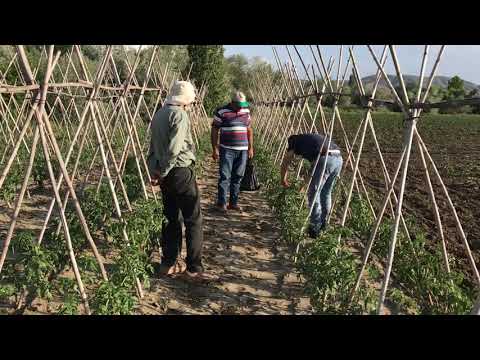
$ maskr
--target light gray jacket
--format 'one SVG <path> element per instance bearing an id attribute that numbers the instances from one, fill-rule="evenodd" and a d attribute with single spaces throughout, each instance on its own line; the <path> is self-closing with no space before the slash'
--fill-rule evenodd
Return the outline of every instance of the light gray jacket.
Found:
<path id="1" fill-rule="evenodd" d="M 151 174 L 155 173 L 161 177 L 166 177 L 173 167 L 188 167 L 195 163 L 194 146 L 191 131 L 190 120 L 187 113 L 181 106 L 173 105 L 167 105 L 163 107 L 154 115 L 151 126 L 151 140 L 149 154 L 147 162 Z"/>

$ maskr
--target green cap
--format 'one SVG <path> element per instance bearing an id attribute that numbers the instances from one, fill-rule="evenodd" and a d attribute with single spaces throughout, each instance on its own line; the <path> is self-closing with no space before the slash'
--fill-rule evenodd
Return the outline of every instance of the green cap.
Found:
<path id="1" fill-rule="evenodd" d="M 239 107 L 245 108 L 249 107 L 249 103 L 246 101 L 246 97 L 245 96 L 242 92 L 238 91 L 237 91 L 233 94 L 232 99 L 233 101 L 238 104 Z"/>

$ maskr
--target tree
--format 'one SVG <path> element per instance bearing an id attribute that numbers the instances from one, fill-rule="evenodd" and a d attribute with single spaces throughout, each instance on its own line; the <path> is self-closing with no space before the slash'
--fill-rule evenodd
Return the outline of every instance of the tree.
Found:
<path id="1" fill-rule="evenodd" d="M 459 76 L 454 76 L 449 80 L 447 88 L 442 100 L 446 101 L 464 99 L 466 94 L 464 86 L 464 82 Z M 460 113 L 467 112 L 468 107 L 454 107 L 442 108 L 439 112 L 444 114 L 453 113 Z"/>
<path id="2" fill-rule="evenodd" d="M 449 80 L 447 88 L 448 96 L 449 99 L 462 99 L 465 97 L 465 93 L 464 82 L 460 77 L 456 76 L 454 76 Z"/>
<path id="3" fill-rule="evenodd" d="M 224 49 L 222 45 L 188 45 L 187 49 L 190 61 L 188 68 L 192 65 L 190 77 L 194 81 L 197 88 L 199 88 L 205 83 L 207 87 L 207 92 L 204 101 L 204 105 L 207 113 L 211 114 L 218 107 L 228 99 L 228 93 L 226 71 L 226 66 L 224 56 Z"/>
<path id="4" fill-rule="evenodd" d="M 243 55 L 239 54 L 236 54 L 231 56 L 226 59 L 227 65 L 227 69 L 231 86 L 235 89 L 246 91 L 249 85 L 249 68 L 248 70 L 249 63 L 247 58 Z"/>
<path id="5" fill-rule="evenodd" d="M 159 62 L 162 64 L 169 64 L 169 70 L 177 72 L 182 73 L 183 77 L 187 77 L 190 67 L 188 66 L 189 62 L 189 56 L 186 45 L 160 45 L 159 50 Z"/>
<path id="6" fill-rule="evenodd" d="M 82 45 L 81 48 L 82 52 L 86 58 L 87 58 L 93 61 L 99 61 L 102 51 L 100 47 L 95 45 Z"/>
<path id="7" fill-rule="evenodd" d="M 9 84 L 14 84 L 18 76 L 16 71 L 15 66 L 11 65 L 9 69 L 7 65 L 9 65 L 15 50 L 14 48 L 8 45 L 0 45 L 0 81 Z M 8 68 L 8 72 L 7 73 L 7 68 Z"/>
<path id="8" fill-rule="evenodd" d="M 248 75 L 248 82 L 246 86 L 245 93 L 248 98 L 253 98 L 252 89 L 249 88 L 258 80 L 263 81 L 267 81 L 267 79 L 275 83 L 281 80 L 281 76 L 280 72 L 274 70 L 271 64 L 266 61 L 260 57 L 253 57 L 249 62 L 247 73 Z"/>

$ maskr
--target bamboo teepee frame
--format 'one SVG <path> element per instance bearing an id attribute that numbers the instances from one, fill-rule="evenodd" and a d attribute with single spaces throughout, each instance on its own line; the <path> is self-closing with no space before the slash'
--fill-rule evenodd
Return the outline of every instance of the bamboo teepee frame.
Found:
<path id="1" fill-rule="evenodd" d="M 331 216 L 338 198 L 342 192 L 346 199 L 340 217 L 334 221 L 344 227 L 348 216 L 353 191 L 366 200 L 375 222 L 369 239 L 364 249 L 355 287 L 351 297 L 352 301 L 361 283 L 379 227 L 388 208 L 393 219 L 392 235 L 390 242 L 388 256 L 385 260 L 385 270 L 378 301 L 377 313 L 383 314 L 386 293 L 389 285 L 399 231 L 403 231 L 410 241 L 409 230 L 404 218 L 405 211 L 403 205 L 406 183 L 413 145 L 417 145 L 425 178 L 425 183 L 431 202 L 446 273 L 451 271 L 441 216 L 431 178 L 435 177 L 441 185 L 441 191 L 448 202 L 450 214 L 441 214 L 453 217 L 475 280 L 480 286 L 480 275 L 456 210 L 437 168 L 416 126 L 424 108 L 443 106 L 447 103 L 428 104 L 426 100 L 446 46 L 441 46 L 437 54 L 429 78 L 424 77 L 430 48 L 424 47 L 415 102 L 410 103 L 394 45 L 384 46 L 379 58 L 371 46 L 366 46 L 378 69 L 373 87 L 368 97 L 361 77 L 353 46 L 349 47 L 346 56 L 344 46 L 339 46 L 338 59 L 326 62 L 319 46 L 307 46 L 314 61 L 314 65 L 307 65 L 296 46 L 292 46 L 308 80 L 300 80 L 290 49 L 286 46 L 288 60 L 282 65 L 276 47 L 272 47 L 277 67 L 280 72 L 279 78 L 275 80 L 264 74 L 262 81 L 251 83 L 251 92 L 255 97 L 254 101 L 256 113 L 255 124 L 260 140 L 274 160 L 275 164 L 279 165 L 286 150 L 287 138 L 294 133 L 320 132 L 334 138 L 342 138 L 347 149 L 343 149 L 344 167 L 339 180 L 341 185 L 332 204 Z M 403 146 L 393 177 L 387 166 L 376 135 L 372 110 L 374 106 L 392 102 L 376 99 L 376 91 L 381 78 L 386 82 L 404 116 L 404 132 Z M 372 203 L 359 166 L 364 150 L 364 142 L 367 131 L 372 136 L 380 163 L 385 190 L 381 207 L 375 209 Z M 346 133 L 340 112 L 339 100 L 341 96 L 351 96 L 342 91 L 348 69 L 351 69 L 355 84 L 364 105 L 364 114 L 360 119 L 356 133 L 350 142 L 352 134 Z M 400 83 L 401 92 L 397 93 L 384 69 L 389 56 Z M 321 99 L 326 95 L 334 97 L 330 119 L 326 118 Z M 462 104 L 472 104 L 480 102 L 478 98 L 456 101 Z M 315 111 L 313 116 L 310 111 L 309 101 L 314 103 Z M 301 161 L 297 166 L 296 177 L 300 177 Z M 348 187 L 342 186 L 348 173 Z M 334 132 L 336 122 L 340 129 L 338 134 Z M 336 73 L 336 81 L 332 80 L 331 72 Z M 321 170 L 322 178 L 325 171 L 326 162 Z M 399 183 L 399 192 L 395 191 L 395 183 Z M 478 312 L 478 299 L 476 307 L 472 312 Z M 313 212 L 310 206 L 309 215 Z M 330 141 L 326 146 L 330 149 Z M 306 217 L 303 231 L 307 222 Z"/>
<path id="2" fill-rule="evenodd" d="M 113 52 L 113 46 L 106 46 L 94 74 L 91 73 L 81 46 L 75 45 L 65 54 L 55 53 L 55 46 L 43 47 L 38 64 L 31 64 L 23 46 L 11 47 L 11 59 L 6 70 L 0 74 L 0 145 L 1 156 L 0 167 L 0 191 L 5 183 L 15 162 L 24 169 L 22 186 L 17 191 L 14 205 L 6 204 L 11 209 L 10 220 L 6 235 L 1 237 L 0 274 L 6 261 L 10 243 L 17 228 L 26 194 L 30 199 L 31 176 L 37 153 L 42 154 L 46 161 L 51 186 L 50 201 L 38 235 L 38 245 L 42 242 L 46 230 L 53 217 L 60 217 L 57 233 L 64 232 L 71 264 L 86 313 L 91 314 L 81 274 L 78 268 L 65 211 L 69 202 L 73 204 L 84 234 L 99 266 L 103 280 L 109 279 L 103 259 L 87 224 L 78 195 L 87 184 L 96 186 L 98 192 L 102 183 L 106 180 L 112 196 L 116 216 L 122 223 L 124 214 L 133 210 L 122 179 L 128 157 L 133 156 L 142 188 L 143 197 L 158 199 L 150 185 L 150 178 L 146 162 L 147 137 L 140 136 L 139 129 L 147 131 L 154 114 L 161 106 L 174 80 L 183 78 L 171 66 L 174 53 L 165 64 L 161 60 L 159 46 L 152 46 L 143 58 L 140 47 L 133 58 L 123 49 L 123 62 L 128 72 L 122 81 Z M 198 145 L 199 139 L 208 128 L 206 113 L 202 103 L 207 89 L 203 85 L 199 88 L 197 101 L 190 110 L 194 140 Z M 94 153 L 87 171 L 80 168 L 82 155 L 86 150 Z M 22 146 L 30 160 L 24 165 L 17 157 Z M 155 99 L 153 108 L 144 100 L 147 94 Z M 142 287 L 137 278 L 136 290 L 139 297 L 143 297 Z M 13 74 L 16 80 L 13 84 L 6 83 L 7 76 Z M 60 173 L 55 173 L 53 162 L 59 164 Z M 123 240 L 129 242 L 127 233 L 123 228 Z M 145 67 L 139 72 L 139 65 L 143 59 Z M 121 207 L 119 195 L 127 206 Z M 115 146 L 113 141 L 119 141 L 121 146 Z M 44 71 L 43 76 L 39 77 L 40 70 Z M 138 81 L 141 74 L 143 81 Z"/>

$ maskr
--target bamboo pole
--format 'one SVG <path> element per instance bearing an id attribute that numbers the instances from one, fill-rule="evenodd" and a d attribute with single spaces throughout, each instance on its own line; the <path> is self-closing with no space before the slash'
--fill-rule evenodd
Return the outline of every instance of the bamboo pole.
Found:
<path id="1" fill-rule="evenodd" d="M 377 311 L 378 314 L 382 314 L 386 294 L 393 264 L 394 253 L 396 245 L 398 230 L 402 208 L 406 181 L 414 132 L 417 122 L 416 113 L 414 112 L 412 117 L 406 118 L 407 128 L 407 136 L 404 142 L 404 146 L 406 153 L 402 171 L 400 189 L 392 232 L 387 262 L 387 266 L 382 284 Z M 399 77 L 404 95 L 405 106 L 409 106 L 409 100 L 406 94 L 406 90 L 394 47 L 390 45 L 390 51 L 398 77 Z M 422 71 L 421 76 L 423 79 L 423 71 L 424 67 L 422 65 Z M 426 53 L 424 57 L 424 63 L 426 60 Z"/>
<path id="2" fill-rule="evenodd" d="M 48 144 L 46 138 L 45 129 L 53 136 L 49 127 L 48 118 L 44 119 L 46 115 L 44 106 L 46 97 L 46 91 L 48 87 L 48 80 L 58 59 L 60 55 L 59 51 L 53 60 L 53 46 L 50 46 L 47 68 L 43 85 L 41 89 L 40 105 L 36 112 L 36 116 L 38 123 L 42 145 L 50 177 L 58 204 L 62 203 L 58 192 L 48 149 Z M 67 246 L 72 266 L 79 289 L 86 313 L 90 315 L 90 310 L 80 273 L 78 268 L 73 250 L 67 222 L 65 214 L 61 213 L 61 220 L 63 224 Z M 18 52 L 23 66 L 24 74 L 30 83 L 34 83 L 34 79 L 30 69 L 29 64 L 22 46 L 17 46 Z M 71 186 L 70 180 L 54 137 L 52 137 L 55 153 L 69 185 Z"/>
<path id="3" fill-rule="evenodd" d="M 450 208 L 454 216 L 456 226 L 466 250 L 467 257 L 469 261 L 476 280 L 479 286 L 480 284 L 480 275 L 478 270 L 465 234 L 456 210 L 452 200 L 437 168 L 435 163 L 431 157 L 425 144 L 417 129 L 415 134 L 419 141 L 432 167 L 437 178 L 446 197 Z"/>

